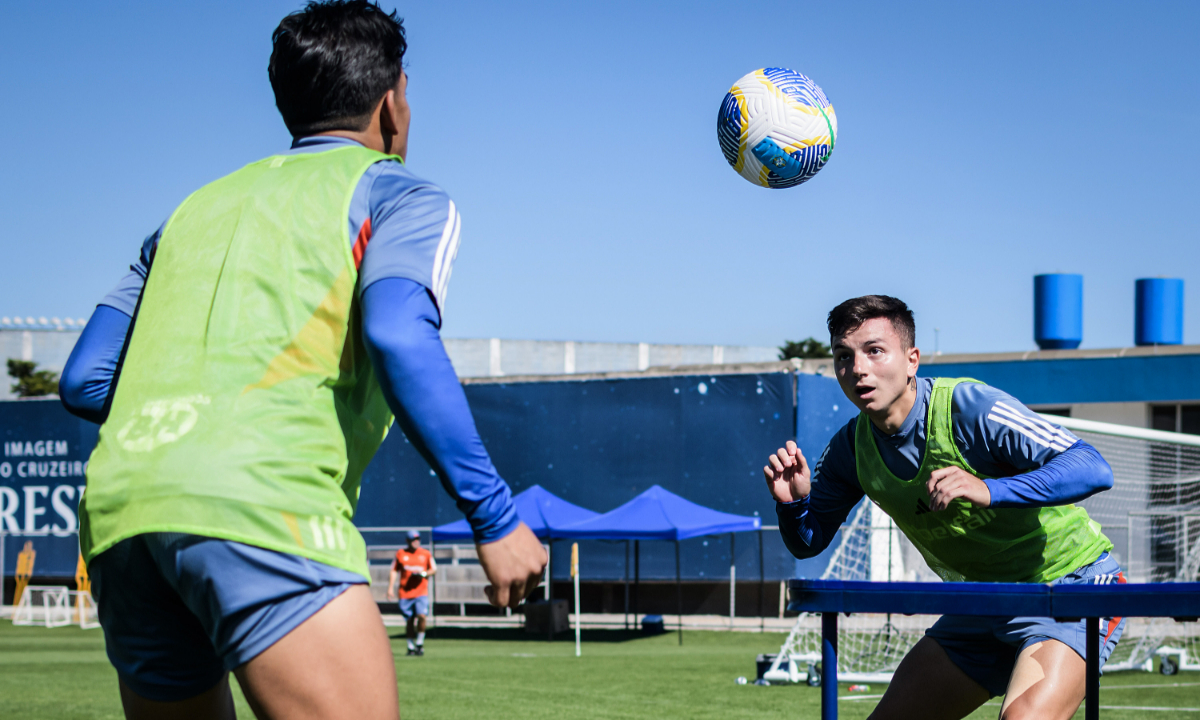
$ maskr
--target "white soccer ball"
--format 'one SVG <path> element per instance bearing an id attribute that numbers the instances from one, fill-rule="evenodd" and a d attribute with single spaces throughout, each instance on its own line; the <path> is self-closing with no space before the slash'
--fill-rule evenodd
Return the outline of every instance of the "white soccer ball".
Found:
<path id="1" fill-rule="evenodd" d="M 835 144 L 837 133 L 837 120 L 832 106 L 820 87 L 804 75 L 785 68 L 763 68 L 745 75 L 735 83 L 725 97 L 718 116 L 718 139 L 725 158 L 734 169 L 747 180 L 762 187 L 785 188 L 796 186 L 812 178 L 827 162 Z"/>

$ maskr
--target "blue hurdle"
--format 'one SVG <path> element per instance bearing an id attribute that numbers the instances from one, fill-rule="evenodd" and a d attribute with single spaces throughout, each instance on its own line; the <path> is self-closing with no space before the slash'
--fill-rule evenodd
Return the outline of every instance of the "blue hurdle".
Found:
<path id="1" fill-rule="evenodd" d="M 822 612 L 822 720 L 837 720 L 837 613 L 874 613 L 993 616 L 1037 616 L 1067 619 L 1087 618 L 1087 653 L 1086 720 L 1099 720 L 1099 618 L 1104 617 L 1170 617 L 1179 620 L 1200 618 L 1200 583 L 1119 584 L 1107 585 L 1043 585 L 1035 584 L 876 582 L 798 579 L 789 581 L 789 609 L 796 612 Z"/>

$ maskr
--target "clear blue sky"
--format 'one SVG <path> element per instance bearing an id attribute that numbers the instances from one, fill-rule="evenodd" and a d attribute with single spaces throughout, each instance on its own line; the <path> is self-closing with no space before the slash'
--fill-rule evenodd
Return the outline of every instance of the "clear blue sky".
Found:
<path id="1" fill-rule="evenodd" d="M 1085 274 L 1085 348 L 1131 345 L 1134 278 L 1163 275 L 1187 280 L 1186 342 L 1200 342 L 1200 3 L 894 3 L 738 2 L 475 3 L 423 1 L 397 5 L 409 31 L 410 167 L 450 191 L 463 212 L 463 243 L 452 279 L 444 331 L 447 336 L 772 345 L 810 335 L 824 337 L 824 313 L 846 297 L 873 292 L 898 295 L 914 306 L 922 348 L 931 352 L 936 325 L 944 353 L 1032 349 L 1032 275 L 1045 271 Z M 0 159 L 0 314 L 85 316 L 135 257 L 140 243 L 192 189 L 289 144 L 275 109 L 266 74 L 271 30 L 298 1 L 8 3 L 0 29 L 0 131 L 6 139 Z M 725 164 L 714 133 L 718 105 L 733 80 L 763 65 L 804 71 L 826 90 L 838 114 L 840 134 L 834 156 L 814 181 L 776 192 L 751 186 Z"/>

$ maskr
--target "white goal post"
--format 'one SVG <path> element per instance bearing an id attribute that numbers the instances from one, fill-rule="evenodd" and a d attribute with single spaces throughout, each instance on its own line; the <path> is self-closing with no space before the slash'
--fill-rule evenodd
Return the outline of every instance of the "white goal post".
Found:
<path id="1" fill-rule="evenodd" d="M 21 597 L 13 609 L 11 619 L 12 624 L 18 626 L 28 626 L 41 625 L 48 628 L 60 627 L 76 624 L 85 629 L 100 628 L 96 603 L 90 593 L 71 590 L 65 586 L 45 586 L 31 585 L 25 587 Z"/>
<path id="2" fill-rule="evenodd" d="M 1136 428 L 1069 417 L 1046 415 L 1041 417 L 1069 429 L 1096 448 L 1114 469 L 1114 488 L 1080 502 L 1114 544 L 1112 553 L 1131 583 L 1200 581 L 1200 436 Z M 940 582 L 924 562 L 919 552 L 877 506 L 864 500 L 841 529 L 831 550 L 831 560 L 820 579 Z M 849 617 L 839 623 L 839 679 L 851 682 L 887 682 L 906 652 L 918 641 L 937 617 L 863 614 Z M 1127 623 L 1124 635 L 1105 668 L 1152 670 L 1157 655 L 1164 673 L 1200 668 L 1200 623 L 1157 619 L 1132 618 Z M 821 657 L 820 617 L 806 613 L 800 615 L 764 678 L 769 681 L 803 682 Z"/>
<path id="3" fill-rule="evenodd" d="M 72 624 L 69 590 L 66 586 L 49 586 L 27 585 L 12 612 L 12 625 L 29 626 L 41 624 L 48 628 L 59 627 Z"/>

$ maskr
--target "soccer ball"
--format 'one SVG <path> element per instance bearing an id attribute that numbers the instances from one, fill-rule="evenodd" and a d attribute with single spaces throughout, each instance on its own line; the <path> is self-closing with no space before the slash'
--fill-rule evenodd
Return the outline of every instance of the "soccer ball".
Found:
<path id="1" fill-rule="evenodd" d="M 812 178 L 827 162 L 834 147 L 837 134 L 837 122 L 834 110 L 821 88 L 804 75 L 785 68 L 765 68 L 749 73 L 737 81 L 726 95 L 719 112 L 717 132 L 720 145 L 727 162 L 745 179 L 761 187 L 784 188 L 796 186 Z"/>

